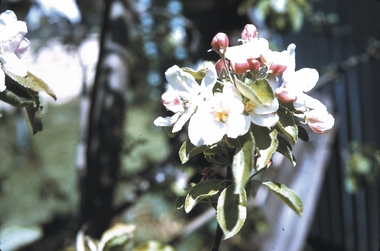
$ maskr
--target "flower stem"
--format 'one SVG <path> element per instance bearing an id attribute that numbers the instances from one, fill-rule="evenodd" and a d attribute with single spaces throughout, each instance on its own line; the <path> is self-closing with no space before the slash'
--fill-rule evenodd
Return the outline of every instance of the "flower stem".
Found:
<path id="1" fill-rule="evenodd" d="M 223 233 L 223 231 L 220 226 L 218 222 L 217 224 L 216 231 L 215 230 L 214 242 L 211 251 L 218 251 L 219 249 L 220 244 L 222 239 Z M 224 187 L 227 187 L 230 183 L 231 185 L 232 175 L 232 170 L 231 168 L 227 166 L 227 171 L 226 178 L 227 182 L 226 182 Z"/>
<path id="2" fill-rule="evenodd" d="M 217 222 L 217 226 L 215 234 L 213 246 L 211 250 L 212 251 L 218 251 L 219 249 L 219 248 L 223 234 L 223 232 L 221 228 Z"/>

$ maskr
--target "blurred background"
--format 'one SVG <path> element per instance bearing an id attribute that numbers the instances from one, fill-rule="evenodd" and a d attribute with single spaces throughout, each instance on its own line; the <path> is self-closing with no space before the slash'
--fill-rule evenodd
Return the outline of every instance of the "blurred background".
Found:
<path id="1" fill-rule="evenodd" d="M 14 10 L 19 20 L 27 21 L 28 31 L 26 36 L 31 42 L 30 56 L 24 60 L 29 71 L 41 78 L 55 91 L 58 98 L 57 102 L 44 95 L 43 130 L 34 136 L 24 111 L 1 102 L 0 137 L 0 247 L 2 251 L 21 250 L 74 250 L 76 236 L 80 228 L 86 223 L 86 234 L 98 239 L 111 224 L 122 222 L 136 225 L 135 244 L 154 239 L 173 246 L 177 250 L 210 250 L 216 224 L 214 215 L 207 204 L 200 204 L 189 214 L 175 208 L 176 197 L 183 195 L 187 183 L 200 180 L 204 168 L 209 166 L 201 156 L 183 165 L 179 163 L 178 150 L 187 134 L 180 134 L 170 139 L 163 128 L 155 128 L 153 119 L 167 113 L 161 103 L 161 96 L 165 89 L 164 71 L 174 64 L 195 68 L 205 60 L 217 60 L 217 54 L 208 51 L 213 37 L 219 31 L 229 35 L 231 44 L 236 44 L 245 24 L 252 23 L 258 27 L 260 37 L 268 38 L 272 48 L 281 51 L 291 43 L 296 43 L 296 68 L 310 67 L 319 70 L 320 80 L 312 95 L 323 100 L 336 118 L 336 127 L 328 134 L 311 138 L 310 143 L 301 143 L 294 150 L 298 166 L 290 167 L 280 155 L 273 158 L 274 165 L 266 175 L 273 180 L 283 183 L 299 193 L 304 202 L 305 213 L 299 218 L 275 198 L 259 188 L 255 197 L 251 198 L 247 221 L 238 235 L 222 243 L 220 250 L 328 250 L 367 251 L 379 250 L 379 231 L 380 107 L 378 96 L 380 92 L 380 2 L 373 0 L 359 1 L 349 0 L 117 0 L 2 0 L 0 10 Z"/>

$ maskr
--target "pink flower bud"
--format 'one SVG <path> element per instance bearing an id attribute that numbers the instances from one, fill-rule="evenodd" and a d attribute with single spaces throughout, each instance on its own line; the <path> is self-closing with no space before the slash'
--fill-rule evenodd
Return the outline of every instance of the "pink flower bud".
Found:
<path id="1" fill-rule="evenodd" d="M 249 40 L 256 39 L 258 35 L 258 33 L 257 28 L 252 24 L 246 24 L 242 32 L 241 33 L 241 38 L 242 40 L 246 40 L 251 41 Z"/>
<path id="2" fill-rule="evenodd" d="M 223 54 L 226 50 L 229 44 L 229 40 L 228 36 L 224 33 L 217 33 L 212 40 L 211 45 L 214 50 L 219 52 Z"/>
<path id="3" fill-rule="evenodd" d="M 259 70 L 261 68 L 261 64 L 259 60 L 253 58 L 249 58 L 251 59 L 248 59 L 249 67 L 250 65 L 249 70 L 250 70 L 254 72 Z"/>
<path id="4" fill-rule="evenodd" d="M 326 110 L 323 110 L 318 109 L 314 110 L 308 111 L 304 113 L 305 117 L 305 120 L 311 129 L 315 132 L 319 134 L 323 134 L 329 132 L 333 126 L 335 121 L 332 115 Z"/>
<path id="5" fill-rule="evenodd" d="M 225 67 L 227 71 L 228 69 L 230 65 L 229 66 L 229 61 L 226 60 L 226 62 L 225 60 L 226 64 L 224 64 L 223 60 L 219 59 L 216 63 L 215 66 L 217 74 L 220 75 Z"/>
<path id="6" fill-rule="evenodd" d="M 291 103 L 297 100 L 297 93 L 291 91 L 287 88 L 283 86 L 282 86 L 278 88 L 277 87 L 276 92 L 277 96 L 280 101 L 287 103 Z"/>
<path id="7" fill-rule="evenodd" d="M 250 65 L 247 59 L 242 60 L 244 59 L 237 61 L 231 61 L 231 65 L 234 72 L 238 74 L 242 74 L 246 72 L 246 71 L 250 69 Z"/>

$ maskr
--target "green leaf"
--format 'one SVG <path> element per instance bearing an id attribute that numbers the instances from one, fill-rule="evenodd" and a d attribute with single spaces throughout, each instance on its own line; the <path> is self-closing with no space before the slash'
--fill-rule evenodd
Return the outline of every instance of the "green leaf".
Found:
<path id="1" fill-rule="evenodd" d="M 277 148 L 277 152 L 281 153 L 283 155 L 290 161 L 293 166 L 296 166 L 296 160 L 292 152 L 292 147 L 290 143 L 283 137 L 281 135 L 277 135 L 277 137 L 279 144 Z"/>
<path id="2" fill-rule="evenodd" d="M 299 216 L 301 216 L 303 211 L 303 203 L 301 199 L 298 194 L 294 191 L 288 188 L 283 184 L 276 183 L 270 181 L 266 182 L 262 182 L 260 183 L 266 186 L 278 197 L 288 206 Z"/>
<path id="3" fill-rule="evenodd" d="M 277 132 L 276 130 L 271 130 L 265 127 L 261 127 L 253 124 L 251 126 L 251 130 L 255 138 L 257 153 L 258 151 L 258 157 L 256 161 L 256 170 L 259 170 L 263 168 L 266 168 L 272 156 L 278 147 Z"/>
<path id="4" fill-rule="evenodd" d="M 24 107 L 30 106 L 34 106 L 35 102 L 33 97 L 26 91 L 21 89 L 17 89 L 17 88 L 13 90 L 8 88 L 2 92 L 0 92 L 0 100 L 1 100 L 11 105 L 19 108 Z"/>
<path id="5" fill-rule="evenodd" d="M 168 127 L 164 127 L 166 132 L 168 136 L 168 137 L 173 138 L 177 135 L 177 132 L 175 133 L 172 132 L 173 126 L 166 126 Z"/>
<path id="6" fill-rule="evenodd" d="M 216 195 L 219 191 L 221 184 L 225 181 L 221 180 L 211 179 L 213 180 L 208 180 L 201 182 L 197 184 L 193 187 L 192 188 L 186 197 L 184 205 L 185 212 L 188 213 L 202 200 L 209 197 Z"/>
<path id="7" fill-rule="evenodd" d="M 182 209 L 184 207 L 185 199 L 187 197 L 183 196 L 179 196 L 176 200 L 175 204 L 177 209 Z"/>
<path id="8" fill-rule="evenodd" d="M 217 154 L 209 155 L 205 155 L 205 159 L 210 163 L 221 165 L 225 165 L 230 166 L 229 160 L 227 155 L 223 153 L 215 153 Z"/>
<path id="9" fill-rule="evenodd" d="M 38 132 L 43 130 L 42 117 L 42 108 L 40 107 L 26 107 L 27 114 L 31 125 L 33 130 L 33 134 L 35 134 Z"/>
<path id="10" fill-rule="evenodd" d="M 151 240 L 140 244 L 133 249 L 133 251 L 174 251 L 176 250 L 172 247 L 168 245 L 161 243 L 160 242 Z"/>
<path id="11" fill-rule="evenodd" d="M 184 68 L 180 68 L 185 72 L 186 72 L 192 75 L 197 82 L 199 85 L 206 74 L 208 70 L 206 68 L 202 68 L 197 71 L 196 71 L 192 69 L 187 67 L 182 67 Z"/>
<path id="12" fill-rule="evenodd" d="M 30 106 L 26 107 L 25 108 L 31 125 L 33 130 L 34 135 L 35 134 L 38 132 L 43 130 L 42 117 L 42 110 L 43 108 L 42 99 L 38 93 L 34 93 L 34 99 L 36 103 L 35 106 L 31 107 Z"/>
<path id="13" fill-rule="evenodd" d="M 234 193 L 238 195 L 243 187 L 244 189 L 250 177 L 253 166 L 252 162 L 254 151 L 255 146 L 255 142 L 251 130 L 247 134 L 242 137 L 240 137 L 242 141 L 242 145 L 241 149 L 236 152 L 233 158 L 232 166 L 233 182 L 234 180 L 235 189 Z"/>
<path id="14" fill-rule="evenodd" d="M 229 238 L 235 235 L 239 232 L 243 225 L 245 221 L 247 213 L 247 199 L 245 189 L 242 188 L 239 194 L 235 194 L 235 188 L 232 184 L 224 189 L 220 195 L 218 200 L 217 211 L 217 218 L 219 225 L 223 231 L 224 235 L 224 240 Z"/>
<path id="15" fill-rule="evenodd" d="M 261 104 L 263 104 L 265 106 L 269 106 L 272 104 L 275 97 L 275 95 L 273 89 L 269 83 L 267 79 L 256 79 L 254 82 L 249 85 L 250 87 L 253 91 L 256 97 L 257 97 Z"/>
<path id="16" fill-rule="evenodd" d="M 278 128 L 286 135 L 292 144 L 293 145 L 295 145 L 298 139 L 298 128 L 296 124 L 295 123 L 293 115 L 288 109 L 280 106 L 280 107 L 277 112 L 278 116 L 279 116 L 279 120 L 277 124 Z"/>
<path id="17" fill-rule="evenodd" d="M 273 102 L 275 95 L 273 89 L 270 85 L 267 79 L 257 79 L 254 81 L 249 81 L 248 83 L 244 83 L 235 76 L 235 83 L 238 90 L 246 97 L 252 101 L 256 103 L 259 103 L 265 106 L 270 106 Z"/>
<path id="18" fill-rule="evenodd" d="M 305 142 L 309 142 L 309 136 L 305 128 L 301 126 L 297 125 L 298 131 L 298 138 L 304 141 Z"/>
<path id="19" fill-rule="evenodd" d="M 224 165 L 231 166 L 227 146 L 228 144 L 221 143 L 223 144 L 219 144 L 213 145 L 204 150 L 204 156 L 205 158 L 208 162 L 220 165 Z"/>
<path id="20" fill-rule="evenodd" d="M 41 91 L 45 92 L 49 95 L 56 100 L 57 99 L 55 94 L 53 90 L 42 80 L 31 73 L 27 71 L 27 75 L 24 77 L 18 76 L 8 71 L 4 68 L 2 68 L 5 74 L 15 82 L 27 89 L 36 92 L 41 92 Z"/>
<path id="21" fill-rule="evenodd" d="M 192 144 L 188 141 L 185 141 L 182 145 L 179 151 L 179 156 L 182 164 L 186 163 L 192 157 L 200 153 L 204 152 L 207 148 L 208 147 L 204 145 L 197 147 Z"/>
<path id="22" fill-rule="evenodd" d="M 119 247 L 124 247 L 132 242 L 133 238 L 133 234 L 135 230 L 135 226 L 133 225 L 119 223 L 108 229 L 103 233 L 99 243 L 98 246 L 98 250 L 107 251 L 115 250 L 115 248 L 120 248 L 120 250 L 124 250 Z"/>

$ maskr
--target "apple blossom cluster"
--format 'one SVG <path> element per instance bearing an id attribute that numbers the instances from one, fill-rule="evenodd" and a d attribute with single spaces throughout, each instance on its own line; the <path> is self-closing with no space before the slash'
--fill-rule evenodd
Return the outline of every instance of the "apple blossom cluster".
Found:
<path id="1" fill-rule="evenodd" d="M 223 33 L 216 34 L 211 43 L 212 50 L 219 54 L 220 58 L 216 63 L 206 61 L 198 72 L 187 68 L 180 68 L 175 65 L 168 69 L 165 74 L 168 83 L 167 90 L 162 96 L 163 103 L 166 109 L 174 113 L 171 117 L 159 117 L 153 122 L 157 126 L 170 127 L 173 134 L 179 132 L 188 121 L 188 134 L 190 142 L 195 146 L 211 145 L 221 141 L 223 137 L 236 138 L 247 133 L 252 124 L 262 127 L 273 128 L 279 123 L 280 119 L 278 111 L 282 107 L 302 124 L 307 124 L 315 133 L 326 133 L 334 126 L 334 118 L 327 110 L 326 106 L 319 101 L 306 94 L 315 86 L 319 78 L 319 74 L 315 69 L 307 68 L 295 70 L 295 44 L 290 44 L 287 49 L 281 52 L 270 50 L 268 40 L 259 37 L 256 27 L 251 24 L 247 24 L 241 34 L 240 45 L 229 47 L 229 37 Z M 278 85 L 280 76 L 283 84 Z"/>
<path id="2" fill-rule="evenodd" d="M 0 61 L 2 70 L 0 72 L 0 92 L 2 92 L 6 89 L 5 82 L 5 71 L 18 76 L 23 77 L 27 76 L 27 69 L 23 64 L 20 59 L 29 51 L 30 45 L 29 40 L 24 37 L 27 32 L 27 28 L 26 23 L 22 21 L 18 21 L 14 11 L 8 10 L 0 14 Z"/>

